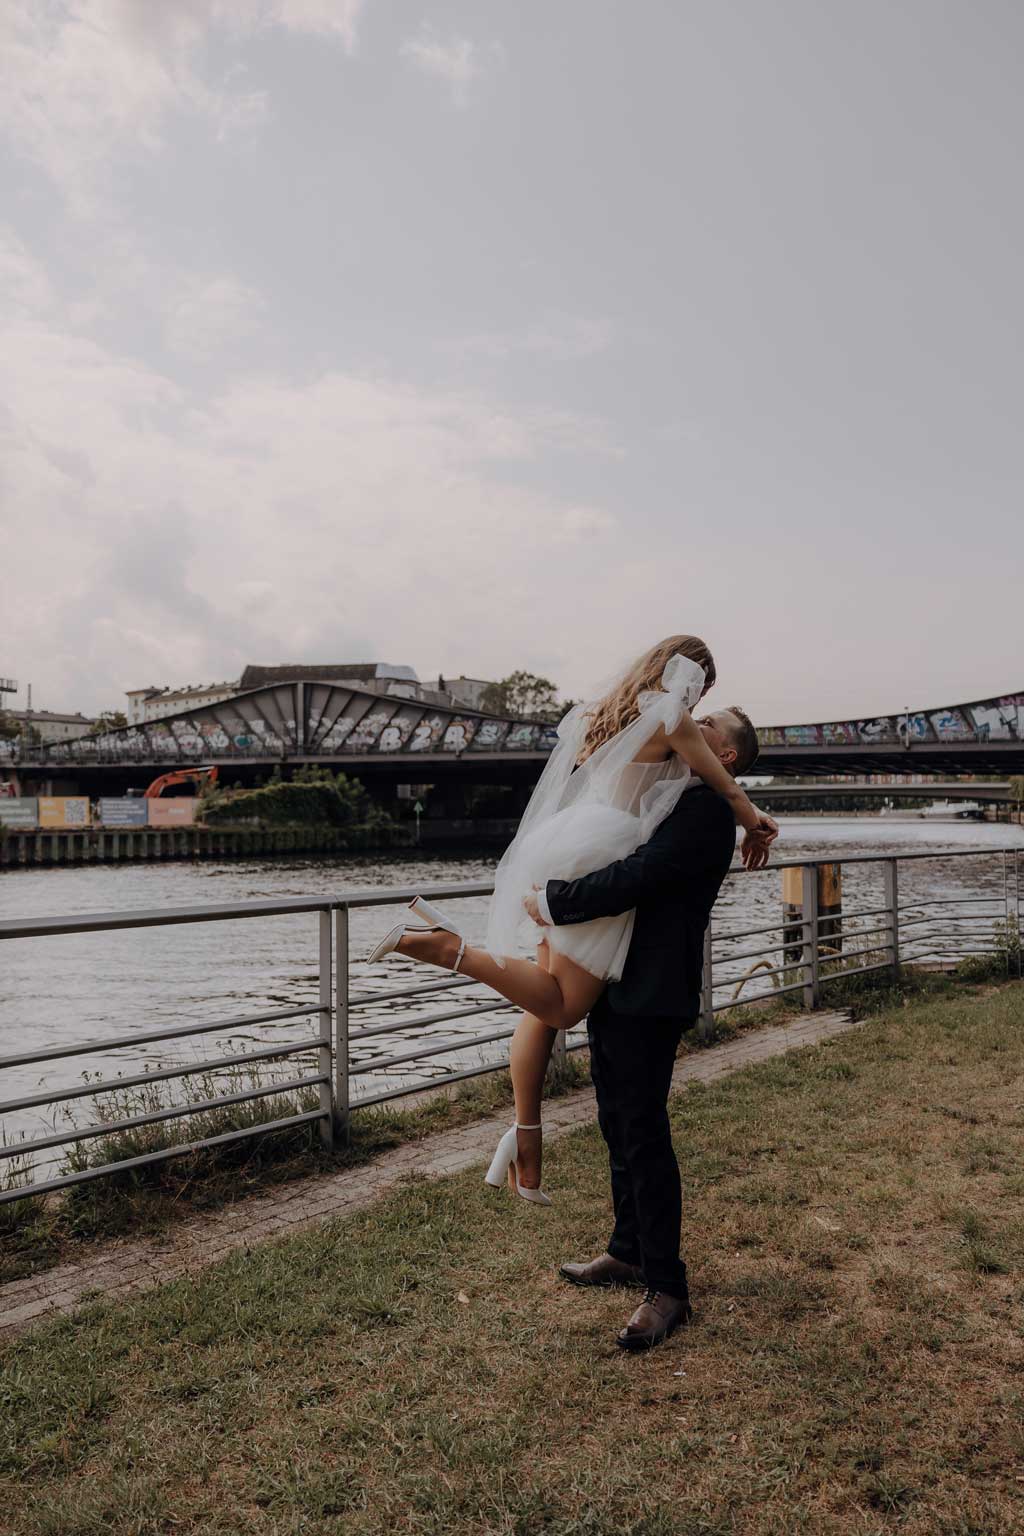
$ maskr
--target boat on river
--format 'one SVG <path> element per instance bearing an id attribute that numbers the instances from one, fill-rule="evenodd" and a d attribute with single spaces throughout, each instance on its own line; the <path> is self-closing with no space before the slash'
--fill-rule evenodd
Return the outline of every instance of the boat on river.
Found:
<path id="1" fill-rule="evenodd" d="M 983 820 L 985 815 L 984 807 L 979 802 L 943 800 L 934 802 L 917 812 L 920 819 L 969 820 Z"/>

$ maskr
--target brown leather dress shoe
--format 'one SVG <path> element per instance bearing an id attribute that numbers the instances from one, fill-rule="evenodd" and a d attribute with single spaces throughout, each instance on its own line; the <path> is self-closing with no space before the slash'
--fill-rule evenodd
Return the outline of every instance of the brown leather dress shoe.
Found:
<path id="1" fill-rule="evenodd" d="M 639 1267 L 623 1262 L 606 1252 L 588 1263 L 566 1263 L 560 1266 L 559 1274 L 573 1284 L 585 1287 L 644 1286 L 643 1274 Z"/>
<path id="2" fill-rule="evenodd" d="M 693 1316 L 688 1297 L 676 1297 L 649 1288 L 644 1299 L 617 1337 L 618 1346 L 628 1351 L 637 1352 L 652 1348 L 669 1336 L 679 1326 L 689 1323 Z"/>

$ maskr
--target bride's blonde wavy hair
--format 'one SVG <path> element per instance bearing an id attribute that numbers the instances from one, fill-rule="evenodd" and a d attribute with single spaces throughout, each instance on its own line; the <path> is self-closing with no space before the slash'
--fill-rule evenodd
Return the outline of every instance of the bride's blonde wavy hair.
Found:
<path id="1" fill-rule="evenodd" d="M 587 721 L 580 761 L 584 761 L 604 743 L 638 718 L 640 712 L 638 699 L 643 692 L 658 689 L 663 671 L 669 660 L 676 655 L 683 655 L 701 666 L 706 673 L 705 692 L 716 682 L 716 667 L 711 651 L 704 641 L 692 635 L 675 635 L 662 640 L 638 659 L 612 691 L 594 705 L 585 717 Z"/>

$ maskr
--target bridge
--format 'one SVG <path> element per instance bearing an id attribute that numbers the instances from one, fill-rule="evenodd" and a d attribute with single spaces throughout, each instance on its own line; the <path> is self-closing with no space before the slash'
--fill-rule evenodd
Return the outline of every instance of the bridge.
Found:
<path id="1" fill-rule="evenodd" d="M 833 799 L 859 797 L 878 802 L 939 799 L 954 802 L 1013 805 L 1015 801 L 1012 786 L 1006 782 L 961 781 L 917 782 L 909 780 L 881 782 L 852 779 L 800 783 L 789 780 L 775 780 L 772 784 L 759 785 L 755 792 L 755 800 L 766 805 L 777 804 L 784 808 L 787 803 L 811 798 L 824 804 Z"/>
<path id="2" fill-rule="evenodd" d="M 91 736 L 36 746 L 0 740 L 0 776 L 28 785 L 73 779 L 82 792 L 118 794 L 175 764 L 216 763 L 228 781 L 257 782 L 274 765 L 320 764 L 359 775 L 370 789 L 392 790 L 397 783 L 501 784 L 524 789 L 534 783 L 557 739 L 557 727 L 547 722 L 506 718 L 312 676 L 253 687 L 193 710 Z M 763 727 L 758 732 L 762 750 L 756 771 L 778 777 L 877 774 L 986 774 L 1000 776 L 1024 773 L 1024 696 L 1024 692 L 941 708 L 822 723 Z"/>

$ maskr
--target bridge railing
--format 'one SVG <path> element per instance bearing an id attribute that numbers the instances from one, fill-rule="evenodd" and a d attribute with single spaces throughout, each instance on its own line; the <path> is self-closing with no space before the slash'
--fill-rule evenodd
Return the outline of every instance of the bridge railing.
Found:
<path id="1" fill-rule="evenodd" d="M 513 1007 L 468 978 L 394 968 L 396 985 L 376 986 L 352 954 L 351 921 L 354 913 L 405 906 L 415 893 L 450 904 L 490 895 L 490 881 L 352 891 L 331 899 L 254 901 L 0 922 L 0 941 L 39 942 L 67 937 L 299 915 L 314 924 L 317 948 L 316 997 L 243 1015 L 148 1027 L 94 1039 L 65 1039 L 0 1056 L 0 1095 L 5 1074 L 40 1069 L 33 1090 L 0 1101 L 0 1204 L 49 1193 L 193 1152 L 315 1123 L 325 1147 L 347 1136 L 352 1113 L 507 1067 Z M 755 877 L 733 870 L 728 881 L 771 878 L 778 869 L 800 870 L 800 902 L 772 921 L 736 927 L 716 915 L 706 932 L 699 1035 L 707 1043 L 719 1014 L 753 1000 L 789 996 L 814 1009 L 840 980 L 915 963 L 956 961 L 972 955 L 998 956 L 1008 975 L 1021 976 L 1021 857 L 1018 849 L 847 856 L 841 862 L 858 872 L 847 884 L 855 899 L 840 914 L 819 908 L 819 870 L 836 859 L 781 861 Z M 228 1044 L 191 1060 L 103 1077 L 84 1070 L 78 1080 L 43 1085 L 57 1062 L 107 1060 L 144 1046 L 201 1042 L 220 1034 Z M 985 861 L 982 884 L 940 896 L 900 895 L 901 875 L 921 860 L 973 861 Z M 128 1156 L 118 1142 L 160 1125 L 173 1130 L 168 1142 Z M 231 1037 L 286 1025 L 290 1037 L 240 1051 L 231 1048 Z M 215 1111 L 248 1121 L 211 1135 L 189 1134 Z M 587 1045 L 583 1025 L 558 1038 L 557 1056 Z M 98 1141 L 109 1157 L 99 1162 L 75 1150 Z M 48 1128 L 41 1134 L 13 1121 L 29 1114 Z M 117 1112 L 132 1093 L 140 1095 L 132 1113 Z M 94 1104 L 92 1119 L 79 1116 L 83 1101 Z M 198 1077 L 204 1091 L 193 1097 L 188 1085 Z"/>

